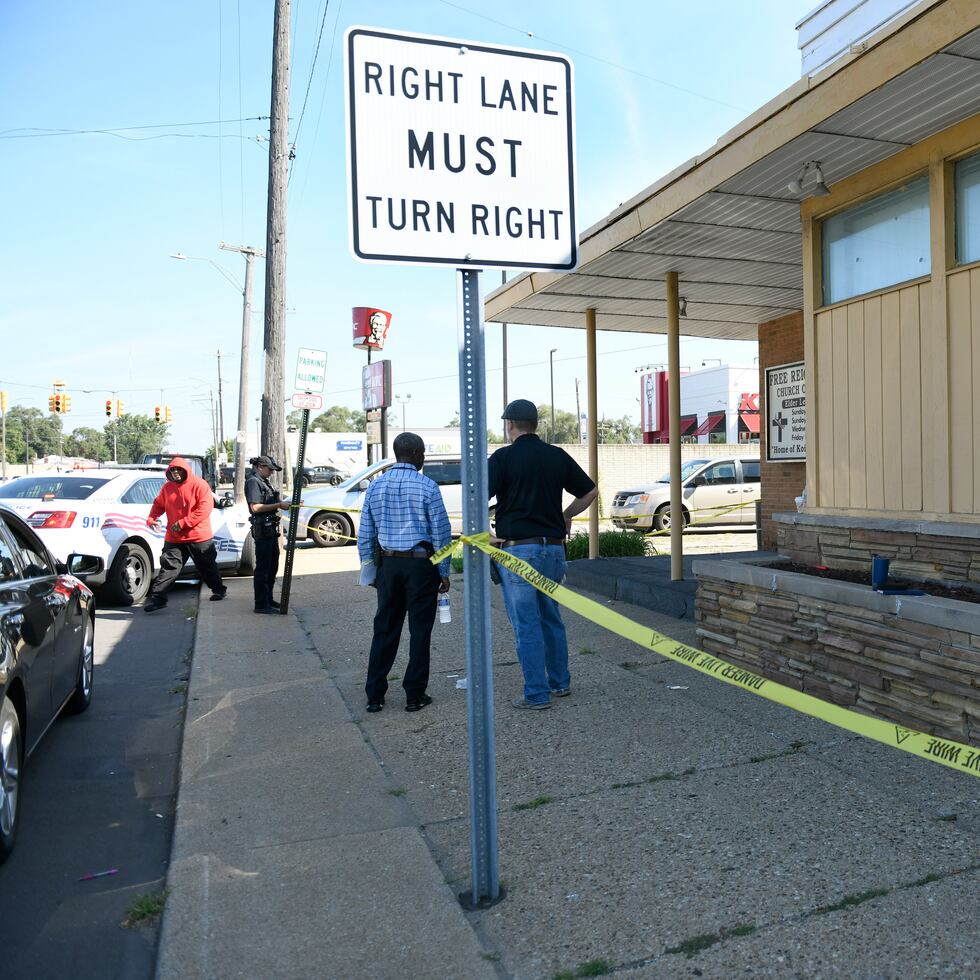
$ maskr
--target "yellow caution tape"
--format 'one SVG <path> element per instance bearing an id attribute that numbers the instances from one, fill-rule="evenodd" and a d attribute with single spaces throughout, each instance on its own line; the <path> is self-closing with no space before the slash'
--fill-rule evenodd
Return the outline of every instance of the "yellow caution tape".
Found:
<path id="1" fill-rule="evenodd" d="M 671 639 L 551 580 L 514 555 L 491 545 L 489 532 L 471 536 L 461 536 L 460 540 L 488 554 L 491 558 L 567 608 L 602 627 L 649 650 L 715 678 L 836 726 L 969 775 L 980 777 L 980 750 L 955 741 L 927 734 L 838 706 L 773 681 L 696 648 Z M 432 556 L 431 561 L 437 562 L 452 549 L 449 545 Z"/>

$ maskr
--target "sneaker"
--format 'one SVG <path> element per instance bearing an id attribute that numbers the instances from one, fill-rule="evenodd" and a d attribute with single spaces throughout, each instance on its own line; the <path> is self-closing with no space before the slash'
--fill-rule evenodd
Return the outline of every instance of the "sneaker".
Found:
<path id="1" fill-rule="evenodd" d="M 152 597 L 146 601 L 143 607 L 144 612 L 149 613 L 153 612 L 166 607 L 167 601 Z"/>
<path id="2" fill-rule="evenodd" d="M 215 602 L 216 601 L 220 601 L 224 599 L 227 593 L 228 589 L 226 588 L 219 592 L 213 592 L 211 596 L 209 601 Z"/>
<path id="3" fill-rule="evenodd" d="M 384 700 L 380 701 L 373 701 L 368 703 L 365 710 L 369 713 L 375 713 L 379 712 L 383 709 L 384 705 Z"/>
<path id="4" fill-rule="evenodd" d="M 512 706 L 519 709 L 538 710 L 543 710 L 551 707 L 551 701 L 536 703 L 527 701 L 524 697 L 516 699 L 512 702 Z"/>
<path id="5" fill-rule="evenodd" d="M 279 610 L 271 606 L 267 606 L 265 607 L 255 607 L 254 610 L 255 614 L 280 615 Z"/>
<path id="6" fill-rule="evenodd" d="M 410 712 L 415 712 L 420 710 L 431 704 L 433 700 L 431 696 L 424 694 L 421 696 L 408 702 L 405 707 L 405 711 Z"/>
<path id="7" fill-rule="evenodd" d="M 269 601 L 269 605 L 275 609 L 280 609 L 281 605 L 279 601 L 272 599 Z"/>
<path id="8" fill-rule="evenodd" d="M 566 687 L 559 689 L 552 689 L 550 694 L 554 697 L 566 697 L 570 695 L 570 687 Z"/>

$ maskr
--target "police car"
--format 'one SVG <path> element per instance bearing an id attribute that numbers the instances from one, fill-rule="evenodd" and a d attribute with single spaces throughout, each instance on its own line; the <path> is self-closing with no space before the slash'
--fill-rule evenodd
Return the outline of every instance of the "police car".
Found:
<path id="1" fill-rule="evenodd" d="M 100 587 L 105 600 L 123 605 L 138 602 L 145 596 L 159 563 L 165 536 L 164 518 L 151 528 L 146 525 L 150 507 L 165 481 L 165 466 L 144 466 L 122 468 L 93 468 L 60 473 L 31 474 L 0 484 L 0 503 L 27 521 L 59 562 L 66 562 L 70 552 L 94 555 L 104 559 L 104 571 L 87 579 L 89 586 Z M 217 498 L 211 517 L 219 571 L 251 573 L 255 561 L 246 505 L 234 505 L 229 498 Z M 196 570 L 189 564 L 184 571 L 189 575 Z"/>

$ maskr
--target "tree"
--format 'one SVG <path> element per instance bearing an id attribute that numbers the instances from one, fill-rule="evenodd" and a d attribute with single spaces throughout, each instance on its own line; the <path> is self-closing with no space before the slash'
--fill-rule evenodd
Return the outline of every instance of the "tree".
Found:
<path id="1" fill-rule="evenodd" d="M 447 424 L 447 427 L 454 428 L 459 428 L 461 424 L 460 415 L 459 411 L 456 410 L 452 419 L 451 418 Z"/>
<path id="2" fill-rule="evenodd" d="M 28 441 L 30 446 L 30 460 L 57 453 L 62 429 L 62 421 L 59 415 L 46 415 L 39 409 L 32 407 L 14 406 L 6 412 L 7 436 L 7 462 L 28 462 L 26 454 Z"/>
<path id="3" fill-rule="evenodd" d="M 102 462 L 110 460 L 111 453 L 107 445 L 104 433 L 96 429 L 87 427 L 81 427 L 74 430 L 64 439 L 64 450 L 66 455 Z"/>
<path id="4" fill-rule="evenodd" d="M 638 442 L 640 438 L 640 429 L 629 416 L 624 416 L 618 419 L 608 419 L 604 417 L 598 422 L 599 436 L 599 442 L 607 444 L 632 444 Z"/>
<path id="5" fill-rule="evenodd" d="M 555 423 L 553 432 L 550 424 L 551 414 L 550 404 L 541 404 L 537 406 L 538 412 L 538 433 L 542 439 L 555 444 L 570 444 L 580 442 L 578 422 L 574 414 L 559 409 L 555 410 Z"/>
<path id="6" fill-rule="evenodd" d="M 161 453 L 166 440 L 167 430 L 165 425 L 146 416 L 136 415 L 125 415 L 107 423 L 104 429 L 107 446 L 112 446 L 114 437 L 116 442 L 117 462 L 128 463 L 140 462 L 144 454 Z"/>
<path id="7" fill-rule="evenodd" d="M 366 416 L 364 411 L 351 409 L 335 404 L 310 421 L 310 430 L 317 429 L 327 432 L 360 432 L 366 429 Z M 297 429 L 301 423 L 301 413 L 294 413 L 300 416 L 296 423 Z"/>
<path id="8" fill-rule="evenodd" d="M 501 444 L 505 442 L 504 436 L 496 434 L 492 429 L 487 429 L 487 440 L 488 444 Z"/>

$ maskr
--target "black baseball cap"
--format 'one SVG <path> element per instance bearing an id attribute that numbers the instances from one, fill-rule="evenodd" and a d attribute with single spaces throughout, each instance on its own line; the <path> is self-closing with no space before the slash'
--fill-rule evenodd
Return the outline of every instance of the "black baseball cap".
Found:
<path id="1" fill-rule="evenodd" d="M 278 465 L 272 457 L 268 455 L 263 455 L 249 459 L 252 466 L 265 466 L 277 471 L 281 471 L 282 467 Z"/>
<path id="2" fill-rule="evenodd" d="M 530 400 L 524 399 L 517 399 L 509 403 L 506 407 L 501 417 L 502 419 L 506 420 L 537 423 L 538 419 L 538 414 L 536 406 Z"/>

